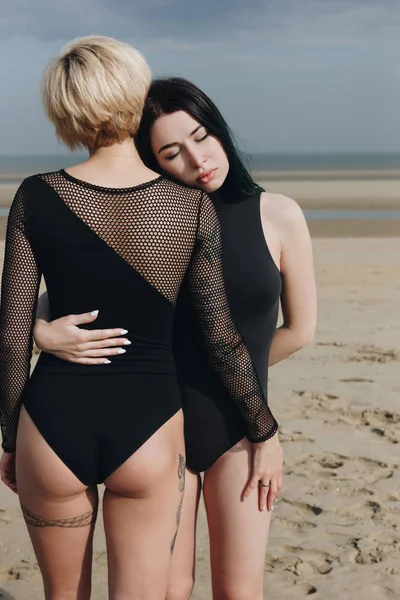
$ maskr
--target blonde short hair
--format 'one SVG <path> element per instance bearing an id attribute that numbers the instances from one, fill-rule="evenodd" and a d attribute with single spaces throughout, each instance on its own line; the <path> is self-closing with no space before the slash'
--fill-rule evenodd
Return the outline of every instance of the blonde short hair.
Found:
<path id="1" fill-rule="evenodd" d="M 107 146 L 123 141 L 137 132 L 142 114 L 145 100 L 151 81 L 150 68 L 141 53 L 128 44 L 108 37 L 98 36 L 88 36 L 74 40 L 65 47 L 59 56 L 50 63 L 44 73 L 42 84 L 42 99 L 47 114 L 55 127 L 57 136 L 71 149 L 86 148 L 92 151 L 102 146 Z"/>

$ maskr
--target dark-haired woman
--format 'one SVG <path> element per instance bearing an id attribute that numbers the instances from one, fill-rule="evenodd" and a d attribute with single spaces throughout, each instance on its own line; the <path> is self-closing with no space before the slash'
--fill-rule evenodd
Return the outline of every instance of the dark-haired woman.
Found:
<path id="1" fill-rule="evenodd" d="M 233 318 L 249 349 L 266 393 L 268 368 L 308 344 L 313 339 L 316 317 L 316 299 L 311 244 L 307 227 L 301 210 L 293 200 L 284 196 L 266 192 L 253 182 L 240 157 L 228 127 L 218 109 L 206 95 L 193 84 L 179 77 L 154 81 L 148 95 L 140 128 L 136 139 L 139 152 L 148 166 L 182 183 L 199 188 L 211 195 L 219 216 L 223 236 L 225 281 Z M 280 491 L 282 476 L 282 452 L 277 436 L 263 444 L 252 444 L 248 441 L 243 421 L 232 400 L 212 371 L 184 289 L 180 296 L 175 327 L 175 353 L 184 404 L 187 467 L 186 488 L 180 528 L 176 542 L 167 600 L 186 600 L 190 596 L 194 581 L 196 516 L 201 487 L 199 473 L 204 471 L 203 491 L 210 535 L 213 598 L 220 600 L 262 600 L 264 561 L 272 506 Z M 36 322 L 35 337 L 40 348 L 66 360 L 86 364 L 100 364 L 112 359 L 130 339 L 121 328 L 86 332 L 79 325 L 96 320 L 89 314 L 65 317 L 49 323 L 42 303 L 43 316 Z M 279 299 L 282 307 L 283 325 L 277 329 Z"/>

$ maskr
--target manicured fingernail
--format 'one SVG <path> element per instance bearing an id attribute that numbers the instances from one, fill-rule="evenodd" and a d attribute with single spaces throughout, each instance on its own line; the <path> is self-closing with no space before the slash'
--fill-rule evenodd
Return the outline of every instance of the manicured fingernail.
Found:
<path id="1" fill-rule="evenodd" d="M 123 345 L 131 345 L 131 341 L 127 340 L 123 342 Z"/>
<path id="2" fill-rule="evenodd" d="M 242 499 L 242 502 L 245 502 L 247 498 L 245 495 Z"/>
<path id="3" fill-rule="evenodd" d="M 121 348 L 119 349 L 118 349 L 117 353 L 120 354 L 126 353 L 126 350 Z"/>
<path id="4" fill-rule="evenodd" d="M 104 364 L 111 364 L 111 361 L 107 359 L 105 359 L 104 362 Z"/>
<path id="5" fill-rule="evenodd" d="M 263 512 L 265 511 L 265 507 L 264 505 L 261 509 L 262 513 Z"/>
<path id="6" fill-rule="evenodd" d="M 92 316 L 93 317 L 98 315 L 99 314 L 99 310 L 94 310 L 96 311 L 92 311 L 90 314 L 90 316 Z"/>
<path id="7" fill-rule="evenodd" d="M 122 331 L 121 329 L 120 335 L 126 335 L 128 332 L 128 330 L 123 329 Z"/>

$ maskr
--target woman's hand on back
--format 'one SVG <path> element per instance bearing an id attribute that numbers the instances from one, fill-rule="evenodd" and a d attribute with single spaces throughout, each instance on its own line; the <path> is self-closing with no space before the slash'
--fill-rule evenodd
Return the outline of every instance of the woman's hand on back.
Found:
<path id="1" fill-rule="evenodd" d="M 112 362 L 107 358 L 126 352 L 123 347 L 132 343 L 125 337 L 127 330 L 119 328 L 109 329 L 88 330 L 78 327 L 95 321 L 98 315 L 98 310 L 91 313 L 85 313 L 77 315 L 69 315 L 50 322 L 37 318 L 34 328 L 34 339 L 37 346 L 40 350 L 53 354 L 59 358 L 70 362 L 88 365 L 108 364 Z"/>

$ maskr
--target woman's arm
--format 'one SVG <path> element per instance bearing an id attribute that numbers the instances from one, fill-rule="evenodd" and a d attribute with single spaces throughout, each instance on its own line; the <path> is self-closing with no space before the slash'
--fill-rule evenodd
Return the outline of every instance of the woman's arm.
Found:
<path id="1" fill-rule="evenodd" d="M 63 360 L 71 362 L 89 365 L 98 364 L 107 364 L 111 362 L 107 357 L 118 355 L 124 345 L 129 345 L 130 341 L 125 337 L 117 337 L 126 335 L 127 330 L 118 328 L 114 329 L 91 330 L 81 329 L 79 326 L 93 322 L 97 319 L 98 311 L 76 315 L 71 315 L 50 321 L 49 305 L 47 291 L 40 296 L 33 333 L 36 346 L 41 350 L 54 355 Z"/>
<path id="2" fill-rule="evenodd" d="M 209 198 L 204 195 L 200 213 L 197 241 L 189 275 L 189 282 L 194 304 L 209 351 L 210 360 L 239 410 L 247 427 L 249 440 L 253 443 L 252 473 L 244 488 L 242 500 L 245 500 L 258 486 L 259 494 L 259 509 L 264 510 L 265 506 L 270 510 L 282 487 L 282 451 L 277 434 L 278 425 L 269 408 L 250 354 L 232 320 L 225 289 L 222 259 L 222 244 L 219 223 L 215 210 Z M 261 488 L 259 482 L 265 484 Z"/>
<path id="3" fill-rule="evenodd" d="M 250 354 L 232 319 L 225 288 L 222 259 L 222 242 L 218 218 L 210 199 L 204 195 L 200 212 L 196 249 L 193 256 L 190 269 L 189 284 L 194 306 L 198 315 L 202 332 L 208 348 L 211 363 L 218 373 L 238 407 L 247 425 L 249 441 L 262 442 L 274 436 L 279 426 L 271 413 Z"/>
<path id="4" fill-rule="evenodd" d="M 297 203 L 290 198 L 277 194 L 266 194 L 265 202 L 262 206 L 262 215 L 264 230 L 272 226 L 280 245 L 280 267 L 282 278 L 281 304 L 283 319 L 283 325 L 276 330 L 272 343 L 269 356 L 269 366 L 274 365 L 309 344 L 313 339 L 316 327 L 317 307 L 316 287 L 313 260 L 312 246 L 307 224 L 302 211 Z"/>
<path id="5" fill-rule="evenodd" d="M 25 181 L 17 192 L 10 210 L 7 228 L 2 284 L 0 314 L 0 419 L 2 435 L 2 447 L 6 453 L 14 453 L 22 394 L 29 378 L 33 344 L 32 331 L 41 276 L 37 264 L 36 259 L 28 238 L 26 225 L 27 199 L 27 189 L 28 185 Z"/>

